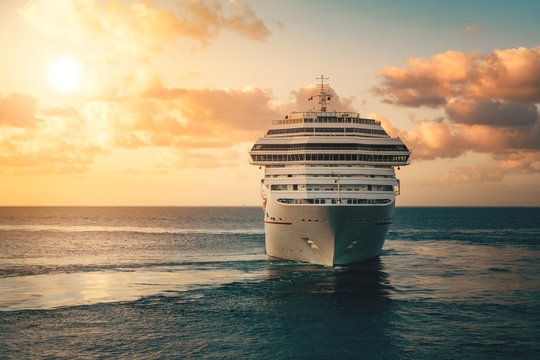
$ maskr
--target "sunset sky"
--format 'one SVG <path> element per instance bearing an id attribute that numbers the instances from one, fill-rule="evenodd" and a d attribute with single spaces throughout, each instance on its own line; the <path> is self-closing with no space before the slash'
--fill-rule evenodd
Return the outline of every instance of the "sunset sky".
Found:
<path id="1" fill-rule="evenodd" d="M 245 1 L 187 1 L 9 0 L 0 4 L 0 205 L 261 205 L 259 186 L 263 171 L 249 164 L 248 150 L 256 139 L 264 134 L 271 122 L 293 110 L 305 110 L 307 95 L 320 74 L 330 77 L 330 85 L 337 94 L 335 108 L 357 110 L 362 116 L 377 118 L 391 135 L 401 137 L 413 153 L 410 165 L 397 171 L 402 186 L 397 206 L 540 206 L 540 1 L 384 1 L 255 0 Z"/>

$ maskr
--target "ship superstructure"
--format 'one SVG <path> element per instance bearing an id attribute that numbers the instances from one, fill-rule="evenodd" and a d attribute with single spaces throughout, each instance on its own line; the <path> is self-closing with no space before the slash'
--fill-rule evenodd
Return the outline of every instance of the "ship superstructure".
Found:
<path id="1" fill-rule="evenodd" d="M 263 202 L 267 254 L 272 257 L 302 261 L 330 266 L 355 262 L 378 256 L 383 244 L 393 217 L 396 196 L 400 191 L 399 181 L 395 175 L 394 167 L 407 165 L 410 153 L 401 139 L 390 137 L 376 120 L 363 118 L 356 112 L 326 111 L 334 95 L 328 85 L 323 82 L 328 79 L 321 76 L 320 81 L 310 100 L 318 100 L 318 109 L 304 112 L 294 112 L 274 122 L 263 138 L 258 139 L 250 151 L 252 165 L 265 166 L 265 175 L 261 182 L 261 192 Z"/>

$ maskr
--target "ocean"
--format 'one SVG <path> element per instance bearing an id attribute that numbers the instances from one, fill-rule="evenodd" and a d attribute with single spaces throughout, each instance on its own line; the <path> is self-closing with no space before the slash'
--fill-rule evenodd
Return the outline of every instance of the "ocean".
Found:
<path id="1" fill-rule="evenodd" d="M 256 207 L 4 207 L 0 209 L 0 359 L 16 359 L 314 359 L 540 359 L 540 208 L 398 208 L 380 258 L 354 265 L 331 268 L 288 261 L 267 261 L 264 249 L 263 211 Z"/>

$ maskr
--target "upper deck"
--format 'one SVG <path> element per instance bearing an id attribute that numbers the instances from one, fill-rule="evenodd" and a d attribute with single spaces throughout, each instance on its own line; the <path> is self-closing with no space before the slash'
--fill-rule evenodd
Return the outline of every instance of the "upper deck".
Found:
<path id="1" fill-rule="evenodd" d="M 272 126 L 279 125 L 300 124 L 305 123 L 313 124 L 314 123 L 330 123 L 357 124 L 376 125 L 380 126 L 382 122 L 372 119 L 362 118 L 359 113 L 353 112 L 313 112 L 292 112 L 290 116 L 286 116 L 285 119 L 273 120 L 272 122 Z"/>
<path id="2" fill-rule="evenodd" d="M 398 166 L 408 164 L 410 152 L 400 139 L 390 137 L 383 128 L 380 121 L 374 119 L 362 118 L 358 112 L 350 111 L 328 111 L 328 106 L 335 95 L 323 81 L 328 79 L 320 76 L 321 83 L 308 101 L 318 98 L 319 109 L 314 108 L 308 111 L 293 112 L 281 119 L 272 121 L 272 125 L 263 137 L 259 138 L 250 151 L 251 164 L 269 166 L 303 164 L 307 165 L 320 164 L 327 165 L 331 163 L 349 165 Z"/>

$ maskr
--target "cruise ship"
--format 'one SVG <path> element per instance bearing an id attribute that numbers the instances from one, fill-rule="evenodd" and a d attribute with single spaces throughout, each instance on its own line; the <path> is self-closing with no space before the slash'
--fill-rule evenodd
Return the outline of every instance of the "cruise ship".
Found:
<path id="1" fill-rule="evenodd" d="M 409 164 L 410 152 L 400 138 L 389 137 L 379 121 L 362 117 L 356 112 L 329 111 L 334 93 L 325 81 L 329 79 L 321 76 L 312 96 L 308 98 L 316 105 L 312 109 L 304 112 L 293 112 L 281 119 L 272 121 L 272 125 L 263 137 L 258 139 L 250 151 L 250 163 L 264 169 L 264 177 L 261 181 L 261 195 L 263 200 L 266 252 L 272 258 L 286 259 L 330 266 L 353 263 L 373 258 L 379 255 L 393 218 L 396 197 L 400 191 L 399 181 L 396 177 L 394 168 Z"/>

